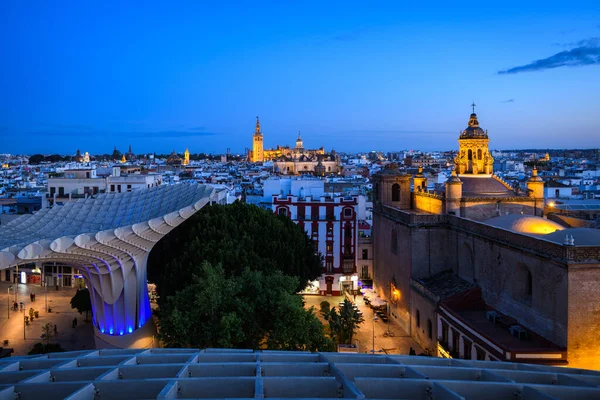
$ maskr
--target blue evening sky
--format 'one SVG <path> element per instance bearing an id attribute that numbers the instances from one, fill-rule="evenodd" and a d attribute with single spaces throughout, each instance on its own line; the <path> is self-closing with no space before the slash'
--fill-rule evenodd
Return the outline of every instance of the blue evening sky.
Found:
<path id="1" fill-rule="evenodd" d="M 293 143 L 300 130 L 306 147 L 354 151 L 414 149 L 443 150 L 456 149 L 459 131 L 466 127 L 473 100 L 482 127 L 489 130 L 491 149 L 600 147 L 600 1 L 488 2 L 424 2 L 416 8 L 403 1 L 381 2 L 362 1 L 180 2 L 39 1 L 3 0 L 0 5 L 0 153 L 50 153 L 73 154 L 77 148 L 94 154 L 111 152 L 115 144 L 122 152 L 131 144 L 135 153 L 180 151 L 189 146 L 190 152 L 242 152 L 250 145 L 257 114 L 261 119 L 266 148 Z"/>

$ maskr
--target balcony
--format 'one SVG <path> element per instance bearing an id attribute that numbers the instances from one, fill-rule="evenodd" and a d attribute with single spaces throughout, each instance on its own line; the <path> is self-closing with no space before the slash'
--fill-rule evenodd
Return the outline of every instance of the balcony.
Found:
<path id="1" fill-rule="evenodd" d="M 342 265 L 342 273 L 345 275 L 352 275 L 355 271 L 355 269 L 354 258 L 344 258 Z"/>

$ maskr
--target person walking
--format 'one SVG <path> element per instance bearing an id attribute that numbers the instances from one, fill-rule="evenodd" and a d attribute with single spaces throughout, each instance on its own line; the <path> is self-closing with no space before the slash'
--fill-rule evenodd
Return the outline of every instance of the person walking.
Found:
<path id="1" fill-rule="evenodd" d="M 55 337 L 58 333 L 57 326 L 55 323 L 54 327 L 54 331 Z"/>

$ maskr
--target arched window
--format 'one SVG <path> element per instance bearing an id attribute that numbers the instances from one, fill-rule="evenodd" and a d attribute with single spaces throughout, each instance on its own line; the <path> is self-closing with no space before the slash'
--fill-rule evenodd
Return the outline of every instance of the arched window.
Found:
<path id="1" fill-rule="evenodd" d="M 478 160 L 482 160 L 482 151 L 483 150 L 479 149 L 477 151 L 477 158 Z"/>
<path id="2" fill-rule="evenodd" d="M 395 230 L 392 230 L 391 235 L 391 249 L 392 253 L 397 254 L 398 250 L 398 241 L 397 234 Z"/>
<path id="3" fill-rule="evenodd" d="M 392 185 L 392 201 L 395 202 L 400 201 L 400 185 L 396 183 Z"/>
<path id="4" fill-rule="evenodd" d="M 420 328 L 420 312 L 417 308 L 416 313 L 416 324 L 417 328 Z"/>
<path id="5" fill-rule="evenodd" d="M 287 216 L 287 209 L 285 208 L 279 208 L 278 211 L 278 215 L 283 216 Z"/>
<path id="6" fill-rule="evenodd" d="M 472 160 L 472 151 L 470 148 L 468 151 L 468 160 Z"/>
<path id="7" fill-rule="evenodd" d="M 429 339 L 432 339 L 433 333 L 432 327 L 432 323 L 431 319 L 428 319 L 428 325 L 427 327 L 428 331 L 428 335 Z"/>

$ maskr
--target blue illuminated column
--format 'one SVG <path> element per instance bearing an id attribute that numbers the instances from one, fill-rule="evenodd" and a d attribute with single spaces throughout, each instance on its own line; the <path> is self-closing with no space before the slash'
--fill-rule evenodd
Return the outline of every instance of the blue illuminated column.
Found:
<path id="1" fill-rule="evenodd" d="M 151 317 L 151 311 L 147 288 L 147 252 L 140 257 L 136 257 L 123 261 L 119 267 L 111 268 L 109 273 L 99 268 L 87 268 L 83 273 L 89 282 L 94 324 L 102 334 L 119 336 L 131 333 L 145 325 Z"/>

